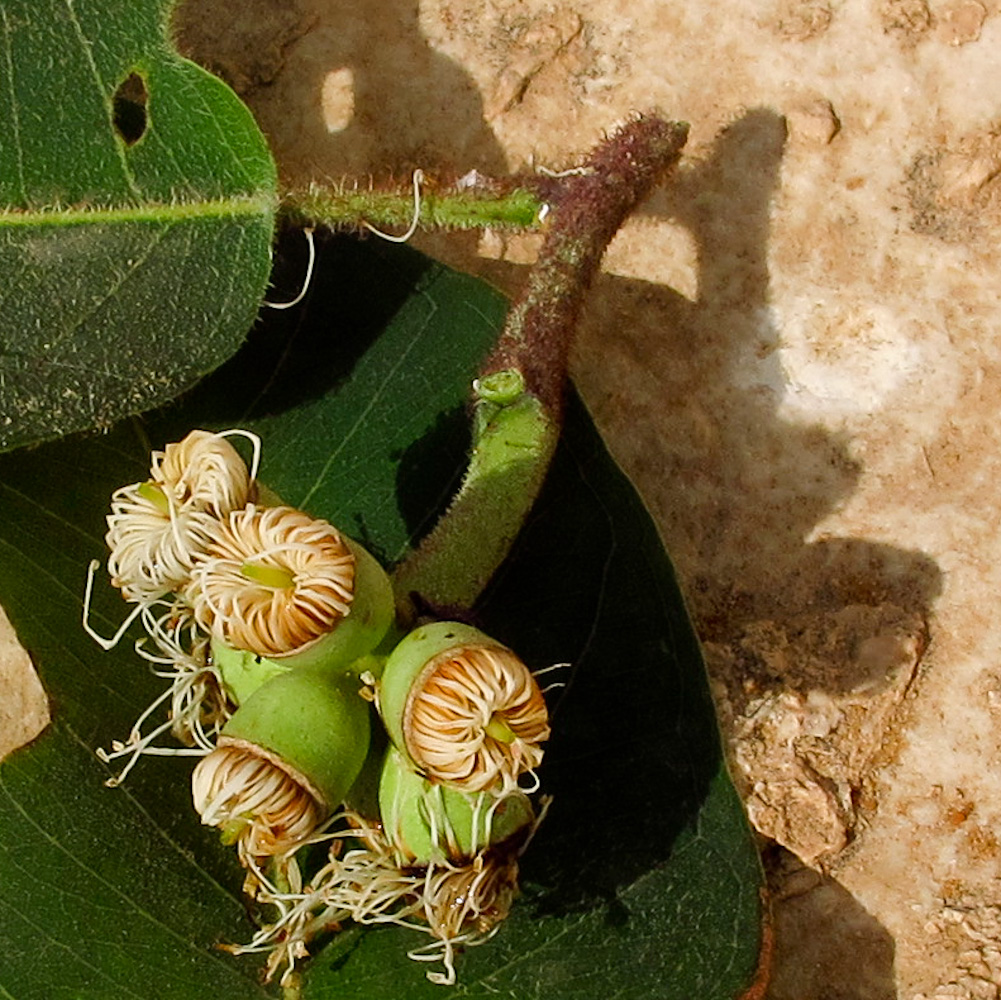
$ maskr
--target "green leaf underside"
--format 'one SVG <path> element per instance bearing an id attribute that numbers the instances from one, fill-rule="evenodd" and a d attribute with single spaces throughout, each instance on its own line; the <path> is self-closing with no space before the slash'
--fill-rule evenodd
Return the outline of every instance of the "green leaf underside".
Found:
<path id="1" fill-rule="evenodd" d="M 536 666 L 573 660 L 574 668 L 545 676 L 570 685 L 552 692 L 554 734 L 541 777 L 554 805 L 523 862 L 523 896 L 494 940 L 459 957 L 457 987 L 435 987 L 404 952 L 429 940 L 418 933 L 389 928 L 345 931 L 304 968 L 305 1000 L 455 997 L 731 998 L 748 984 L 757 956 L 759 870 L 739 804 L 723 768 L 701 660 L 675 581 L 648 515 L 603 448 L 582 408 L 574 403 L 552 475 L 517 549 L 477 608 L 480 623 Z M 0 988 L 15 998 L 248 997 L 278 991 L 254 985 L 257 963 L 212 951 L 214 941 L 248 941 L 253 926 L 240 915 L 240 876 L 231 855 L 190 811 L 190 759 L 141 762 L 122 789 L 107 790 L 91 748 L 126 734 L 132 719 L 159 689 L 127 645 L 105 654 L 78 628 L 86 560 L 103 556 L 103 518 L 112 488 L 147 477 L 147 457 L 132 426 L 120 426 L 106 436 L 75 439 L 0 458 L 0 598 L 40 668 L 58 723 L 0 767 L 0 939 L 5 942 Z M 264 436 L 263 479 L 286 499 L 340 524 L 391 561 L 435 519 L 461 470 L 467 439 L 463 406 L 471 378 L 501 323 L 505 303 L 485 286 L 432 264 L 407 250 L 338 239 L 325 246 L 306 317 L 282 314 L 254 333 L 245 349 L 183 402 L 146 420 L 145 430 L 156 447 L 196 426 L 249 426 Z M 96 599 L 95 625 L 110 634 L 125 605 L 102 584 Z M 38 940 L 51 960 L 38 961 Z"/>
<path id="2" fill-rule="evenodd" d="M 225 85 L 175 53 L 166 40 L 167 0 L 137 0 L 126 5 L 109 0 L 11 0 L 0 7 L 0 297 L 5 329 L 0 336 L 0 450 L 90 426 L 106 426 L 120 417 L 167 401 L 234 353 L 252 322 L 267 282 L 276 202 L 276 173 L 264 139 L 246 108 Z M 115 94 L 129 77 L 142 82 L 144 105 L 141 135 L 131 142 L 116 131 Z"/>
<path id="3" fill-rule="evenodd" d="M 256 984 L 252 968 L 243 968 L 209 946 L 219 938 L 220 923 L 238 924 L 242 911 L 230 881 L 224 883 L 192 862 L 182 846 L 154 822 L 132 794 L 105 795 L 95 804 L 93 790 L 101 787 L 101 768 L 69 727 L 58 723 L 27 753 L 17 754 L 0 772 L 0 809 L 4 834 L 0 853 L 4 890 L 0 902 L 0 941 L 3 945 L 2 995 L 24 1000 L 97 1000 L 217 997 L 250 998 L 271 995 Z"/>

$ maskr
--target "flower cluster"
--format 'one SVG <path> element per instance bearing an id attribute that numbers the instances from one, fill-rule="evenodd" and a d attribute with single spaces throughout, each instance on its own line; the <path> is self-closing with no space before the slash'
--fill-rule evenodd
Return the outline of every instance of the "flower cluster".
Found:
<path id="1" fill-rule="evenodd" d="M 147 632 L 135 647 L 170 684 L 137 721 L 127 739 L 97 753 L 105 761 L 128 758 L 109 784 L 118 784 L 144 753 L 200 755 L 192 776 L 192 798 L 203 823 L 216 827 L 246 868 L 245 892 L 273 915 L 248 944 L 226 946 L 233 953 L 268 952 L 267 974 L 288 982 L 313 941 L 351 920 L 363 924 L 390 922 L 422 930 L 432 942 L 409 953 L 413 959 L 443 964 L 427 978 L 452 984 L 456 947 L 482 943 L 496 931 L 517 893 L 518 860 L 546 809 L 532 802 L 549 726 L 546 706 L 535 676 L 513 652 L 467 623 L 428 621 L 404 634 L 396 622 L 391 580 L 369 552 L 325 521 L 283 504 L 256 483 L 260 441 L 247 431 L 196 432 L 152 455 L 150 477 L 113 493 L 107 537 L 111 581 L 134 608 L 115 637 L 105 641 L 87 623 L 95 567 L 90 565 L 83 626 L 107 648 L 137 619 Z M 242 435 L 254 444 L 250 469 L 228 439 Z M 306 872 L 306 846 L 324 844 L 322 865 Z M 157 745 L 168 729 L 183 747 Z M 151 721 L 166 706 L 166 721 Z"/>

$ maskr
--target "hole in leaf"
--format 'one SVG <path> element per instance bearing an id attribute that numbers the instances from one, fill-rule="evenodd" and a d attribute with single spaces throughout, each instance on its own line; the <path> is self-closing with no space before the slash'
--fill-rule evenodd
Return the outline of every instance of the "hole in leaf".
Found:
<path id="1" fill-rule="evenodd" d="M 126 145 L 131 146 L 141 139 L 147 128 L 147 107 L 148 93 L 145 82 L 138 73 L 132 73 L 120 84 L 113 96 L 113 123 L 116 130 Z"/>

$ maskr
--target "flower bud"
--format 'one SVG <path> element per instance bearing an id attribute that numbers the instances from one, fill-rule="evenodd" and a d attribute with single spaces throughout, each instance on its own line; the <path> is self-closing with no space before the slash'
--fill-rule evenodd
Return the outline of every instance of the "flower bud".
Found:
<path id="1" fill-rule="evenodd" d="M 544 754 L 540 744 L 549 737 L 548 713 L 542 694 L 531 672 L 514 653 L 469 625 L 439 621 L 414 630 L 396 646 L 386 662 L 378 693 L 380 711 L 393 743 L 408 755 L 414 767 L 433 781 L 443 782 L 468 792 L 514 788 L 519 775 L 538 766 Z"/>

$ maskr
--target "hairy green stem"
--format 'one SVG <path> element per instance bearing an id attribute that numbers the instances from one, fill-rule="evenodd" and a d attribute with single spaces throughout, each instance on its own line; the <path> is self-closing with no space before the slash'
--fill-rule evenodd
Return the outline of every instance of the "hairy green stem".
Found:
<path id="1" fill-rule="evenodd" d="M 471 605 L 507 554 L 521 528 L 527 508 L 525 498 L 537 495 L 559 433 L 556 425 L 546 414 L 538 399 L 526 392 L 520 373 L 507 370 L 476 382 L 473 448 L 462 485 L 447 512 L 414 553 L 398 567 L 393 580 L 400 614 L 406 619 L 423 605 L 441 614 L 453 610 L 458 613 Z M 492 397 L 498 379 L 511 383 L 510 392 L 500 400 Z"/>
<path id="2" fill-rule="evenodd" d="M 585 294 L 598 268 L 605 249 L 629 213 L 679 157 L 687 137 L 688 126 L 650 115 L 637 117 L 599 145 L 584 168 L 550 182 L 547 236 L 519 302 L 510 311 L 504 330 L 474 386 L 473 450 L 462 485 L 445 516 L 395 572 L 394 583 L 403 616 L 425 608 L 454 614 L 471 607 L 509 551 L 540 490 L 557 443 L 562 415 L 569 353 Z"/>
<path id="3" fill-rule="evenodd" d="M 418 185 L 417 226 L 423 230 L 474 229 L 478 228 L 531 229 L 540 225 L 544 201 L 534 189 L 534 179 L 497 181 L 472 172 L 459 180 L 443 181 L 421 175 Z M 289 190 L 283 197 L 282 214 L 296 225 L 322 225 L 332 229 L 359 230 L 368 226 L 395 231 L 408 229 L 415 220 L 414 181 L 409 181 L 363 186 L 346 182 L 326 185 L 313 184 L 306 188 Z"/>

